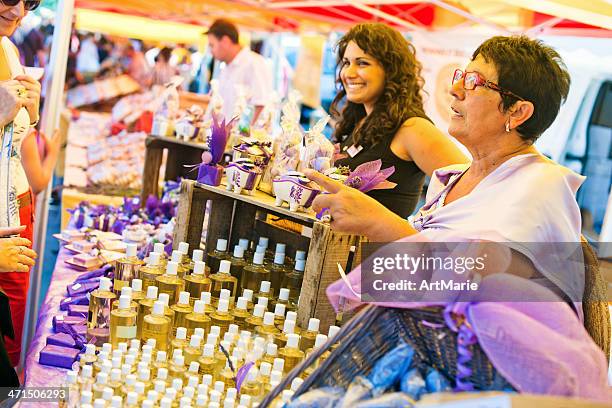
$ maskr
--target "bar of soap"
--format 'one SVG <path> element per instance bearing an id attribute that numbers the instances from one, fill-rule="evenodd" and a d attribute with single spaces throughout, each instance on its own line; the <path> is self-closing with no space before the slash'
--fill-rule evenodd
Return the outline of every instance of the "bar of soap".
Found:
<path id="1" fill-rule="evenodd" d="M 95 248 L 96 244 L 92 242 L 85 240 L 80 240 L 73 242 L 72 245 L 76 250 L 84 252 L 88 252 Z"/>
<path id="2" fill-rule="evenodd" d="M 94 290 L 99 287 L 99 278 L 98 280 L 81 282 L 72 284 L 67 286 L 67 290 L 69 297 L 74 297 L 85 294 Z"/>
<path id="3" fill-rule="evenodd" d="M 82 305 L 72 304 L 68 306 L 68 315 L 71 316 L 77 316 L 85 318 L 87 318 L 89 310 L 89 305 Z"/>
<path id="4" fill-rule="evenodd" d="M 76 344 L 73 338 L 69 334 L 63 333 L 59 333 L 48 336 L 46 342 L 47 345 L 52 345 L 64 347 L 75 348 Z"/>
<path id="5" fill-rule="evenodd" d="M 80 295 L 73 297 L 67 297 L 63 299 L 60 303 L 60 310 L 64 311 L 68 310 L 70 305 L 89 305 L 89 299 L 85 293 L 84 295 Z"/>
<path id="6" fill-rule="evenodd" d="M 95 266 L 100 264 L 100 260 L 97 256 L 93 256 L 86 253 L 80 253 L 82 254 L 78 254 L 73 257 L 73 262 L 78 265 L 89 268 L 90 267 Z"/>
<path id="7" fill-rule="evenodd" d="M 47 345 L 40 351 L 39 363 L 45 365 L 70 369 L 80 353 L 80 350 L 72 348 L 53 345 Z"/>
<path id="8" fill-rule="evenodd" d="M 82 317 L 61 315 L 57 315 L 53 317 L 52 323 L 54 331 L 57 333 L 68 333 L 66 326 L 73 325 L 82 325 L 86 324 L 86 319 Z"/>
<path id="9" fill-rule="evenodd" d="M 61 233 L 61 234 L 64 239 L 72 241 L 82 239 L 85 237 L 85 233 L 79 230 L 66 230 Z"/>

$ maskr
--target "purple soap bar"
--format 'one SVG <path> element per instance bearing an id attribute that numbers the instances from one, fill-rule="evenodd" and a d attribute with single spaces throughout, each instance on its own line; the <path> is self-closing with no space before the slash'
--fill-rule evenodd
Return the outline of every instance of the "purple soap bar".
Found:
<path id="1" fill-rule="evenodd" d="M 81 295 L 74 297 L 68 297 L 63 299 L 60 303 L 60 310 L 64 311 L 68 310 L 69 306 L 72 305 L 89 305 L 89 299 L 86 293 L 85 295 Z"/>
<path id="2" fill-rule="evenodd" d="M 70 297 L 75 297 L 92 291 L 98 288 L 99 284 L 99 280 L 97 281 L 89 281 L 81 283 L 75 283 L 67 286 L 67 292 Z"/>
<path id="3" fill-rule="evenodd" d="M 86 324 L 86 319 L 82 317 L 61 315 L 54 316 L 52 321 L 54 330 L 57 333 L 68 333 L 66 326 L 75 325 L 81 325 Z"/>
<path id="4" fill-rule="evenodd" d="M 93 279 L 94 278 L 98 278 L 104 276 L 105 276 L 113 269 L 113 265 L 108 264 L 100 268 L 93 271 L 84 273 L 78 277 L 75 281 L 75 283 L 77 283 Z"/>
<path id="5" fill-rule="evenodd" d="M 80 351 L 77 349 L 52 345 L 46 345 L 40 353 L 39 363 L 45 365 L 70 369 L 73 363 L 75 362 Z"/>
<path id="6" fill-rule="evenodd" d="M 76 344 L 73 338 L 69 334 L 63 333 L 59 333 L 51 335 L 47 338 L 46 345 L 54 345 L 64 347 L 75 348 Z"/>
<path id="7" fill-rule="evenodd" d="M 87 325 L 85 324 L 81 324 L 83 325 L 73 325 L 71 326 L 75 334 L 82 336 L 86 336 L 87 332 Z"/>
<path id="8" fill-rule="evenodd" d="M 73 304 L 68 306 L 68 315 L 71 316 L 77 316 L 85 318 L 87 318 L 89 310 L 89 306 L 87 305 L 79 305 Z"/>

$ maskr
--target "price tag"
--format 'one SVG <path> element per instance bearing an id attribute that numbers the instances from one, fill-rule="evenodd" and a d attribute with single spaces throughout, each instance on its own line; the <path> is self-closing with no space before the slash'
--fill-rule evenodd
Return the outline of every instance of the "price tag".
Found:
<path id="1" fill-rule="evenodd" d="M 363 151 L 363 146 L 357 146 L 353 145 L 346 150 L 349 155 L 351 158 L 356 156 L 362 149 Z"/>

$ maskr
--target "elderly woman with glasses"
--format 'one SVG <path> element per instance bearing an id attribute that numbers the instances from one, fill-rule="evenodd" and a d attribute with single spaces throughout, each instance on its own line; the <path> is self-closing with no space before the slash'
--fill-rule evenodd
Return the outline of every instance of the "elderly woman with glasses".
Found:
<path id="1" fill-rule="evenodd" d="M 383 246 L 343 280 L 333 283 L 326 291 L 335 307 L 355 307 L 363 300 L 386 306 L 410 308 L 423 306 L 423 299 L 471 307 L 465 315 L 487 355 L 509 382 L 520 391 L 599 398 L 608 394 L 606 382 L 607 363 L 602 349 L 609 347 L 602 343 L 600 349 L 584 330 L 582 297 L 585 292 L 585 273 L 581 250 L 581 218 L 575 195 L 584 178 L 548 159 L 535 149 L 534 142 L 553 122 L 569 92 L 570 77 L 558 53 L 540 41 L 521 36 L 497 37 L 487 40 L 477 48 L 465 70 L 456 70 L 452 79 L 452 116 L 448 131 L 470 151 L 472 162 L 445 167 L 434 171 L 424 206 L 407 221 L 391 212 L 370 197 L 312 171 L 306 175 L 327 190 L 328 194 L 319 195 L 312 204 L 316 212 L 327 208 L 331 216 L 331 229 L 368 236 L 369 241 L 395 243 Z M 434 293 L 430 288 L 410 298 L 412 289 L 377 292 L 376 280 L 393 278 L 393 284 L 411 279 L 414 273 L 394 264 L 382 276 L 376 268 L 376 260 L 394 260 L 391 256 L 399 251 L 411 252 L 416 248 L 413 258 L 422 257 L 422 251 L 437 251 L 453 242 L 465 242 L 477 248 L 492 249 L 495 261 L 487 260 L 481 273 L 472 267 L 466 275 L 482 289 L 477 294 L 461 289 Z M 417 271 L 428 283 L 440 276 L 467 279 L 451 266 L 448 270 Z M 567 243 L 578 261 L 572 264 L 561 262 L 570 254 L 553 249 L 559 243 Z M 602 316 L 595 316 L 603 324 L 608 324 Z M 487 257 L 487 253 L 477 250 L 475 254 Z"/>
<path id="2" fill-rule="evenodd" d="M 39 82 L 24 73 L 16 47 L 9 40 L 25 16 L 39 5 L 41 1 L 15 0 L 0 0 L 0 85 L 3 89 L 3 95 L 9 99 L 17 102 L 16 108 L 12 110 L 8 116 L 2 118 L 0 167 L 0 228 L 11 228 L 26 226 L 20 233 L 21 237 L 31 241 L 33 233 L 33 198 L 28 177 L 22 163 L 22 143 L 27 140 L 33 127 L 38 123 L 41 86 Z M 29 281 L 29 264 L 26 268 L 0 273 L 0 287 L 8 296 L 14 330 L 14 338 L 4 337 L 6 348 L 11 364 L 15 367 L 19 362 L 21 351 L 21 344 Z"/>

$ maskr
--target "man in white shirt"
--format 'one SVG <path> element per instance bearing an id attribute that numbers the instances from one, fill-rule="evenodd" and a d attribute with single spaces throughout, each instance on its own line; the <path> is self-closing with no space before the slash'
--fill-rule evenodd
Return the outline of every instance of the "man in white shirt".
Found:
<path id="1" fill-rule="evenodd" d="M 248 103 L 254 107 L 254 113 L 251 123 L 254 123 L 262 110 L 273 89 L 272 82 L 272 75 L 264 58 L 260 55 L 251 51 L 248 47 L 242 47 L 239 43 L 239 32 L 235 25 L 228 20 L 218 19 L 212 24 L 207 32 L 210 50 L 214 58 L 222 62 L 218 76 L 219 86 L 219 91 L 223 99 L 223 115 L 229 119 L 233 115 L 235 106 L 239 93 L 238 87 L 242 86 L 246 93 Z"/>

